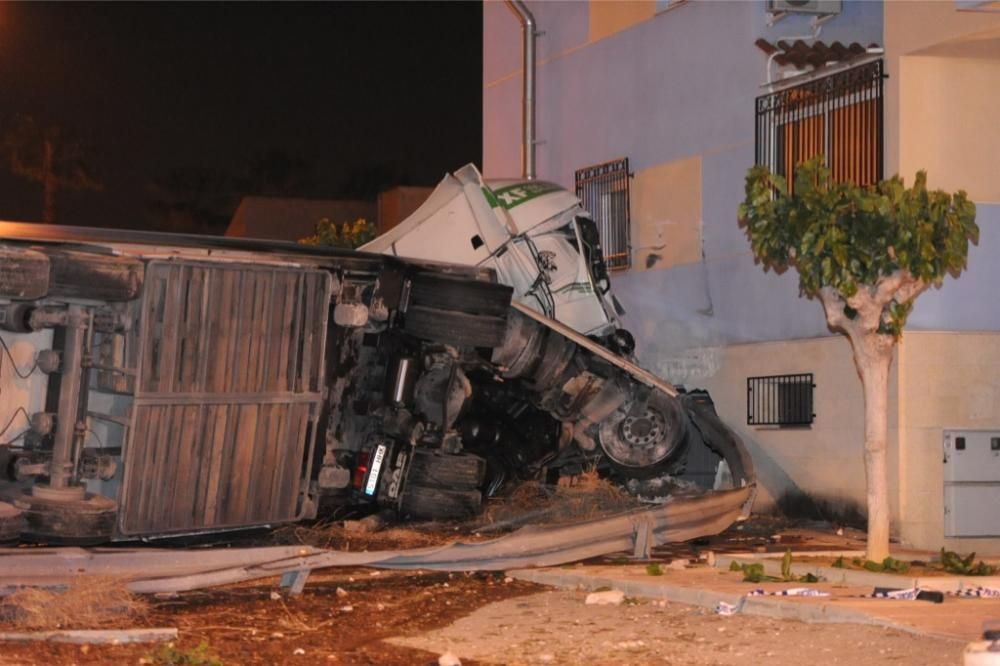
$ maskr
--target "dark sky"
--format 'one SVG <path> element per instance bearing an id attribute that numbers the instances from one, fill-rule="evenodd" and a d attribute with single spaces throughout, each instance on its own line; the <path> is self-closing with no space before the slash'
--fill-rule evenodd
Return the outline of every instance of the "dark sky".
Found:
<path id="1" fill-rule="evenodd" d="M 213 173 L 225 186 L 245 174 L 256 156 L 273 149 L 311 165 L 310 184 L 293 193 L 324 198 L 344 195 L 382 179 L 430 186 L 446 172 L 481 157 L 482 8 L 479 2 L 421 3 L 339 2 L 335 3 L 176 3 L 172 4 L 78 3 L 0 5 L 0 131 L 6 132 L 17 114 L 30 114 L 46 125 L 57 125 L 76 134 L 88 148 L 87 160 L 104 184 L 104 192 L 64 192 L 59 199 L 61 223 L 148 228 L 158 223 L 149 205 L 151 187 L 179 168 Z M 37 220 L 41 216 L 42 186 L 10 175 L 6 158 L 0 164 L 0 219 Z"/>

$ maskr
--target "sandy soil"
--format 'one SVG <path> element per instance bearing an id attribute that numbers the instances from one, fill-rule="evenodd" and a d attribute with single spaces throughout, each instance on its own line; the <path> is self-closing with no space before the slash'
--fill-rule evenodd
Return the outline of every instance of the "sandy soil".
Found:
<path id="1" fill-rule="evenodd" d="M 853 666 L 871 666 L 891 663 L 934 666 L 961 663 L 962 642 L 921 637 L 898 631 L 861 625 L 808 624 L 741 615 L 721 617 L 699 608 L 667 603 L 663 606 L 647 601 L 619 606 L 585 606 L 585 593 L 570 591 L 548 591 L 490 604 L 444 628 L 418 636 L 389 640 L 392 644 L 439 652 L 450 650 L 462 659 L 511 666 L 549 664 L 653 665 L 718 666 L 738 665 L 799 666 L 806 664 L 849 664 Z"/>
<path id="2" fill-rule="evenodd" d="M 151 612 L 143 620 L 122 622 L 119 627 L 178 627 L 180 638 L 176 645 L 85 646 L 37 643 L 0 643 L 0 665 L 19 664 L 196 664 L 202 666 L 243 664 L 377 664 L 381 666 L 436 664 L 439 654 L 383 642 L 386 638 L 417 633 L 443 626 L 490 602 L 530 594 L 544 587 L 516 581 L 505 582 L 503 574 L 471 574 L 377 572 L 366 568 L 313 573 L 302 596 L 271 598 L 277 588 L 274 582 L 236 585 L 207 591 L 185 593 L 173 599 L 151 599 Z M 21 630 L 14 626 L 0 624 L 0 631 Z M 90 628 L 82 617 L 75 628 Z M 206 648 L 198 652 L 197 647 L 204 642 Z"/>

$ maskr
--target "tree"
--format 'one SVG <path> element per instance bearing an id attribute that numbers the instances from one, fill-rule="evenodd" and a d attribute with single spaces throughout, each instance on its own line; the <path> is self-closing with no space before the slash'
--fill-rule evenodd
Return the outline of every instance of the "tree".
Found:
<path id="1" fill-rule="evenodd" d="M 42 127 L 32 116 L 20 115 L 16 118 L 14 126 L 5 136 L 4 147 L 9 157 L 11 172 L 43 185 L 43 221 L 52 225 L 57 219 L 57 194 L 59 190 L 103 190 L 103 184 L 93 176 L 85 161 L 87 150 L 75 136 L 57 126 Z"/>
<path id="2" fill-rule="evenodd" d="M 317 224 L 314 235 L 301 239 L 300 243 L 308 245 L 319 245 L 350 249 L 356 248 L 375 238 L 375 230 L 374 225 L 360 217 L 352 223 L 345 222 L 338 225 L 323 217 Z"/>
<path id="3" fill-rule="evenodd" d="M 927 190 L 925 172 L 918 172 L 913 187 L 907 189 L 898 175 L 869 189 L 846 183 L 834 183 L 820 156 L 800 165 L 795 174 L 793 195 L 788 193 L 786 180 L 759 166 L 750 169 L 746 179 L 746 198 L 739 208 L 739 217 L 759 264 L 781 273 L 790 266 L 798 270 L 800 293 L 820 300 L 830 327 L 848 336 L 864 391 L 865 413 L 864 457 L 867 486 L 868 529 L 867 558 L 879 562 L 889 554 L 889 512 L 887 446 L 888 377 L 892 356 L 916 297 L 932 285 L 940 285 L 946 273 L 956 277 L 966 268 L 969 241 L 979 243 L 974 205 L 962 190 L 954 194 Z"/>

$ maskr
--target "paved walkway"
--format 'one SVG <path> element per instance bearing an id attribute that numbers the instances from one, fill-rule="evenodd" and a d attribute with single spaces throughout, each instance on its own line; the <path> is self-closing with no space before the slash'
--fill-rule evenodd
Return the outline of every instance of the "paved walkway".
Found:
<path id="1" fill-rule="evenodd" d="M 980 639 L 984 620 L 1000 620 L 1000 599 L 959 598 L 946 596 L 943 603 L 869 598 L 874 589 L 871 585 L 854 583 L 751 583 L 742 581 L 742 573 L 696 565 L 682 570 L 663 567 L 663 575 L 649 575 L 645 565 L 594 565 L 511 571 L 509 575 L 521 579 L 566 588 L 593 590 L 600 588 L 619 589 L 628 596 L 662 599 L 714 609 L 720 601 L 739 607 L 739 612 L 809 622 L 848 622 L 892 627 L 930 636 L 948 637 L 966 642 Z M 831 593 L 829 597 L 803 597 L 745 596 L 752 590 L 780 591 L 795 587 L 807 587 Z M 900 588 L 913 580 L 904 577 Z"/>

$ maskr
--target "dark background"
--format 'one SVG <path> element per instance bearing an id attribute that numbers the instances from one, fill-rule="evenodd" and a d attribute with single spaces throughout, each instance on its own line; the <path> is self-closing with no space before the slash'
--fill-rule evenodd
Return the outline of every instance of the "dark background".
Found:
<path id="1" fill-rule="evenodd" d="M 103 191 L 59 192 L 59 223 L 153 229 L 168 227 L 166 211 L 188 209 L 195 228 L 173 230 L 220 232 L 243 194 L 261 194 L 326 198 L 372 198 L 380 189 L 398 184 L 433 185 L 448 171 L 481 159 L 482 6 L 479 2 L 332 3 L 0 4 L 0 136 L 8 132 L 18 114 L 30 114 L 42 125 L 72 133 L 84 148 L 84 162 L 103 185 Z M 11 174 L 6 153 L 0 163 L 0 219 L 33 221 L 41 218 L 42 185 Z"/>

